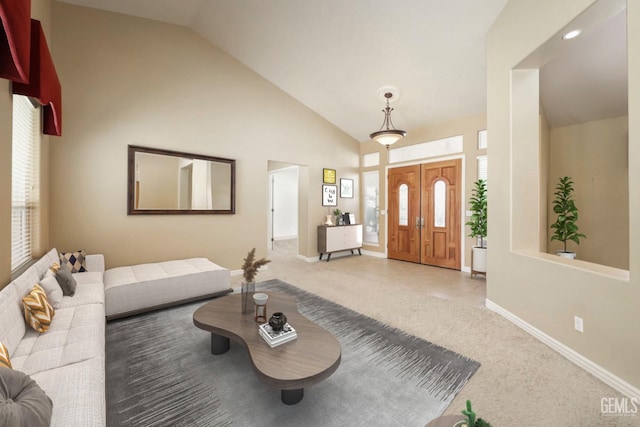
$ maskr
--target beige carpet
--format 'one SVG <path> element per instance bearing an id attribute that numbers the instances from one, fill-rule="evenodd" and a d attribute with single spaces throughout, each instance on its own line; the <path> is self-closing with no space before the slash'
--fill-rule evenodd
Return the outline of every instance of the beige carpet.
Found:
<path id="1" fill-rule="evenodd" d="M 463 408 L 467 399 L 471 399 L 476 412 L 495 427 L 517 426 L 521 425 L 547 427 L 581 426 L 640 426 L 640 414 L 634 417 L 602 416 L 600 402 L 603 397 L 619 397 L 623 396 L 500 316 L 484 308 L 485 290 L 485 279 L 469 279 L 469 274 L 396 261 L 365 256 L 335 257 L 329 262 L 310 263 L 297 259 L 288 250 L 272 251 L 269 256 L 272 260 L 266 271 L 259 272 L 257 281 L 277 278 L 439 345 L 479 361 L 482 365 L 444 414 L 457 414 Z M 232 279 L 233 286 L 239 286 L 241 277 L 235 275 Z"/>

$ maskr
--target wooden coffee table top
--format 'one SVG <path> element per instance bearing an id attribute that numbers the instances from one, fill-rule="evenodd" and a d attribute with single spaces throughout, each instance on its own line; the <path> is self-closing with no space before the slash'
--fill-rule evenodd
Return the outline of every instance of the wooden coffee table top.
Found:
<path id="1" fill-rule="evenodd" d="M 287 317 L 289 323 L 296 329 L 297 339 L 271 349 L 258 332 L 258 324 L 254 320 L 253 310 L 249 313 L 241 314 L 241 294 L 235 294 L 217 298 L 199 308 L 193 315 L 193 322 L 198 328 L 227 337 L 236 342 L 241 343 L 246 347 L 257 375 L 266 384 L 282 390 L 290 390 L 301 389 L 316 383 L 330 376 L 339 366 L 341 359 L 341 345 L 333 335 L 298 312 L 295 298 L 289 295 L 272 292 L 266 292 L 269 296 L 267 304 L 267 319 L 273 312 L 283 312 Z"/>

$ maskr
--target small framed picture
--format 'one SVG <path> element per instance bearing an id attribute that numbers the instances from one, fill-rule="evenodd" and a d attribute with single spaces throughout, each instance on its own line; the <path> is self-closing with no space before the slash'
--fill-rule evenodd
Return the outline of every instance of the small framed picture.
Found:
<path id="1" fill-rule="evenodd" d="M 323 184 L 322 187 L 322 206 L 327 206 L 332 207 L 337 206 L 337 186 L 333 185 Z"/>
<path id="2" fill-rule="evenodd" d="M 323 168 L 323 183 L 328 184 L 336 184 L 336 171 L 335 169 L 331 169 Z"/>
<path id="3" fill-rule="evenodd" d="M 340 181 L 340 197 L 343 198 L 352 198 L 354 197 L 353 192 L 353 179 L 347 179 L 341 178 Z"/>
<path id="4" fill-rule="evenodd" d="M 355 214 L 351 214 L 350 212 L 349 217 L 349 224 L 356 224 L 356 221 Z"/>

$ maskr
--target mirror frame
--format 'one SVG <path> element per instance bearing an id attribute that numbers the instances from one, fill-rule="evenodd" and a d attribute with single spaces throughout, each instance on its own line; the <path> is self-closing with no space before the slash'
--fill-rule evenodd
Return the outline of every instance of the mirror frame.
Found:
<path id="1" fill-rule="evenodd" d="M 128 215 L 164 215 L 219 214 L 235 214 L 235 165 L 236 161 L 232 159 L 182 152 L 140 146 L 128 145 L 128 179 L 127 212 Z M 201 209 L 134 209 L 135 189 L 135 153 L 141 153 L 154 154 L 177 157 L 203 160 L 229 164 L 231 171 L 231 192 L 230 209 L 219 209 L 215 210 Z"/>

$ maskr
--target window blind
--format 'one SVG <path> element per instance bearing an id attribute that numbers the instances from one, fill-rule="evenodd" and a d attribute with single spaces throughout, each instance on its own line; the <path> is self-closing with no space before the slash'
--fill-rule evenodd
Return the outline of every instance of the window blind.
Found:
<path id="1" fill-rule="evenodd" d="M 28 97 L 16 95 L 13 98 L 12 168 L 12 214 L 11 267 L 13 271 L 32 259 L 32 248 L 37 228 L 37 213 L 39 194 L 37 186 L 38 182 L 40 129 L 40 117 L 39 110 L 33 106 Z"/>
<path id="2" fill-rule="evenodd" d="M 487 147 L 487 130 L 482 130 L 478 132 L 478 149 L 486 149 Z"/>
<path id="3" fill-rule="evenodd" d="M 478 179 L 480 179 L 487 180 L 488 172 L 488 160 L 487 156 L 478 156 L 477 158 L 478 174 Z"/>

